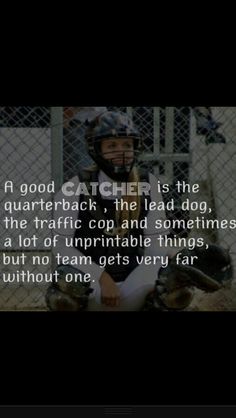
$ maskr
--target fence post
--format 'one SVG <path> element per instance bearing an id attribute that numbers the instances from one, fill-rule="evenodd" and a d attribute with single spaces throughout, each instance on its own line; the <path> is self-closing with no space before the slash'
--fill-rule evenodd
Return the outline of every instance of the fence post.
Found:
<path id="1" fill-rule="evenodd" d="M 156 161 L 156 163 L 154 165 L 154 174 L 158 179 L 160 173 L 158 159 L 160 156 L 160 108 L 158 107 L 154 107 L 153 110 L 154 113 L 153 114 L 154 123 L 153 130 L 153 150 L 154 158 Z"/>
<path id="2" fill-rule="evenodd" d="M 166 122 L 165 143 L 165 152 L 171 154 L 173 154 L 174 150 L 174 107 L 167 107 L 166 110 Z M 170 162 L 166 161 L 165 166 L 165 174 L 168 180 L 168 183 L 172 184 L 174 175 L 173 170 L 173 162 L 169 161 Z"/>
<path id="3" fill-rule="evenodd" d="M 51 175 L 52 179 L 55 183 L 55 191 L 57 192 L 60 188 L 63 182 L 63 107 L 51 107 Z"/>

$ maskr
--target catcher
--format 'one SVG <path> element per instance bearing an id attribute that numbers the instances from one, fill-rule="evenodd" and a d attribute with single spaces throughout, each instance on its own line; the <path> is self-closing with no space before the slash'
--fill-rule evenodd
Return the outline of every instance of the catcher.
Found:
<path id="1" fill-rule="evenodd" d="M 59 265 L 57 269 L 59 273 L 59 280 L 51 285 L 47 292 L 46 299 L 47 306 L 51 310 L 125 311 L 183 309 L 189 305 L 193 296 L 193 288 L 197 287 L 210 292 L 218 290 L 222 285 L 217 274 L 223 270 L 229 273 L 231 264 L 228 256 L 222 249 L 209 247 L 208 252 L 200 249 L 194 250 L 199 254 L 198 264 L 188 267 L 176 265 L 176 257 L 172 258 L 171 262 L 166 264 L 164 260 L 168 259 L 167 248 L 158 247 L 156 237 L 161 234 L 168 234 L 167 230 L 155 230 L 154 226 L 157 215 L 155 211 L 148 211 L 148 205 L 144 205 L 144 198 L 156 202 L 162 201 L 162 192 L 159 188 L 157 180 L 151 173 L 142 173 L 137 167 L 136 162 L 141 149 L 141 135 L 129 117 L 123 113 L 106 111 L 89 122 L 85 135 L 89 154 L 97 165 L 80 173 L 70 181 L 76 191 L 81 182 L 86 183 L 88 191 L 92 184 L 118 184 L 131 183 L 136 184 L 142 182 L 151 186 L 149 196 L 135 194 L 122 196 L 123 201 L 130 205 L 118 208 L 113 203 L 121 198 L 121 191 L 105 196 L 100 194 L 87 196 L 82 194 L 76 197 L 77 201 L 84 202 L 87 198 L 96 202 L 96 210 L 90 211 L 74 211 L 69 214 L 76 221 L 80 221 L 80 229 L 61 230 L 55 231 L 59 236 L 58 245 L 54 250 L 55 254 L 59 253 L 66 256 L 70 259 L 79 255 L 92 258 L 92 263 L 83 263 L 75 265 Z M 115 241 L 118 236 L 120 245 L 101 246 L 92 246 L 86 249 L 80 243 L 79 238 L 91 237 L 95 240 L 102 236 L 108 236 Z M 104 220 L 113 218 L 115 227 L 111 230 L 102 230 L 97 227 L 89 228 L 90 221 Z M 68 272 L 74 278 L 78 272 L 83 274 L 91 273 L 91 282 L 85 282 L 67 281 Z M 148 265 L 144 263 L 139 265 L 137 258 L 144 256 L 158 256 L 159 262 Z M 122 246 L 123 240 L 137 238 L 137 246 Z M 103 256 L 113 260 L 104 267 L 99 263 Z M 65 246 L 65 237 L 73 237 L 73 247 Z M 137 220 L 136 227 L 122 227 L 124 223 Z M 149 246 L 140 244 L 139 236 L 149 239 Z M 159 211 L 158 218 L 165 219 L 165 211 Z M 59 201 L 64 198 L 61 190 L 55 199 Z M 142 221 L 146 219 L 147 224 L 145 228 L 141 228 Z M 56 216 L 68 216 L 68 212 L 62 214 L 58 211 Z M 212 266 L 213 271 L 208 271 L 208 265 Z M 133 202 L 134 210 L 129 209 Z M 119 263 L 120 258 L 126 262 Z M 74 200 L 75 196 L 70 197 Z"/>

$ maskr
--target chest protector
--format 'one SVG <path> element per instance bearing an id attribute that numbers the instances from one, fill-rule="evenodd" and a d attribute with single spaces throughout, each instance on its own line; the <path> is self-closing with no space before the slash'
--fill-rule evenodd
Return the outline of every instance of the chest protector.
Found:
<path id="1" fill-rule="evenodd" d="M 81 202 L 88 198 L 96 202 L 96 210 L 90 211 L 80 211 L 78 217 L 81 222 L 81 228 L 76 230 L 74 237 L 74 247 L 78 249 L 81 253 L 92 258 L 92 261 L 99 265 L 100 256 L 110 257 L 108 256 L 114 256 L 113 260 L 114 264 L 105 266 L 105 270 L 110 274 L 114 281 L 119 282 L 124 281 L 127 277 L 138 265 L 136 258 L 136 256 L 143 256 L 145 248 L 144 248 L 139 245 L 133 247 L 118 245 L 117 244 L 105 247 L 101 246 L 95 246 L 85 249 L 76 242 L 76 238 L 84 238 L 89 237 L 93 239 L 101 237 L 100 235 L 109 236 L 110 239 L 114 239 L 109 232 L 106 235 L 106 231 L 102 230 L 97 227 L 93 228 L 94 229 L 89 228 L 89 223 L 93 218 L 97 221 L 101 219 L 110 220 L 114 220 L 117 228 L 116 219 L 115 200 L 105 199 L 98 193 L 96 196 L 86 196 L 82 194 L 80 196 L 80 202 Z M 89 191 L 89 182 L 98 182 L 98 171 L 90 172 L 83 171 L 79 173 L 79 180 L 86 184 Z M 150 196 L 141 195 L 141 204 L 139 220 L 138 224 L 147 216 L 148 212 L 145 208 L 144 203 L 145 199 L 150 200 Z M 143 229 L 139 228 L 131 228 L 125 236 L 126 240 L 130 238 L 130 236 L 138 238 L 143 235 Z M 140 172 L 140 182 L 149 182 L 149 177 L 147 173 Z M 121 261 L 126 255 L 126 260 L 125 264 L 116 260 L 118 253 Z M 128 257 L 128 264 L 127 261 L 127 255 Z"/>

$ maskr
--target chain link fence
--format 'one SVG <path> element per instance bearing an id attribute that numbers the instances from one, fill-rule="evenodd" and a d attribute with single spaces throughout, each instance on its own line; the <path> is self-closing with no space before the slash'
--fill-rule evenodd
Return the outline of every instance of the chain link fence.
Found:
<path id="1" fill-rule="evenodd" d="M 51 134 L 51 115 L 50 108 L 44 107 L 2 107 L 0 110 L 0 146 L 1 150 L 0 157 L 1 170 L 0 177 L 1 190 L 0 195 L 1 209 L 7 200 L 14 201 L 18 203 L 24 202 L 24 197 L 20 195 L 19 190 L 20 185 L 24 183 L 46 184 L 51 181 L 52 175 Z M 14 283 L 6 284 L 1 279 L 0 286 L 0 309 L 40 309 L 44 304 L 43 296 L 45 291 L 45 286 L 41 285 L 26 285 Z M 0 230 L 1 236 L 1 257 L 4 253 L 9 256 L 16 257 L 20 254 L 19 250 L 18 235 L 20 234 L 23 238 L 32 237 L 35 231 L 31 229 L 26 232 L 22 229 L 20 230 L 10 231 L 6 229 L 3 223 L 3 218 L 5 214 L 2 213 Z M 37 271 L 44 272 L 46 268 L 30 265 L 32 263 L 22 264 L 15 266 L 11 263 L 4 267 L 4 271 L 10 273 L 24 269 L 27 269 L 33 273 Z M 41 242 L 33 249 L 24 250 L 28 257 L 33 253 L 41 256 L 44 254 Z M 29 223 L 32 216 L 32 212 L 16 212 L 13 217 L 18 221 L 24 217 Z M 13 182 L 15 187 L 13 193 L 9 193 L 5 194 L 3 188 L 4 183 L 9 180 Z M 6 237 L 10 237 L 12 241 L 12 247 L 10 251 L 3 247 L 3 243 Z M 44 195 L 40 196 L 35 193 L 31 195 L 27 195 L 27 199 L 32 201 L 49 197 Z M 33 215 L 48 218 L 49 215 L 36 210 Z M 47 235 L 44 230 L 41 235 L 41 240 Z"/>
<path id="2" fill-rule="evenodd" d="M 111 107 L 107 106 L 107 110 L 121 110 L 130 114 L 142 133 L 143 139 L 143 149 L 139 162 L 140 167 L 155 174 L 162 181 L 170 184 L 170 193 L 165 196 L 166 201 L 173 197 L 175 204 L 175 211 L 166 215 L 170 218 L 189 220 L 202 215 L 200 210 L 181 210 L 182 203 L 188 196 L 191 201 L 206 201 L 212 209 L 209 219 L 225 220 L 236 219 L 236 194 L 234 185 L 236 178 L 236 107 L 193 108 L 189 107 Z M 14 181 L 16 189 L 23 183 L 47 184 L 54 180 L 58 189 L 62 183 L 73 177 L 83 168 L 91 164 L 83 138 L 86 120 L 92 117 L 106 108 L 93 108 L 74 107 L 60 108 L 38 107 L 1 107 L 0 112 L 1 186 L 8 180 Z M 45 309 L 44 295 L 46 285 L 3 284 L 1 280 L 0 289 L 0 309 L 30 309 L 28 310 Z M 195 229 L 188 231 L 184 226 L 171 232 L 176 235 L 187 236 L 203 236 L 207 242 L 216 242 L 230 249 L 234 262 L 236 253 L 235 230 L 227 228 Z M 196 183 L 200 184 L 200 191 L 197 195 L 176 193 L 175 185 L 177 181 L 184 181 L 191 184 Z M 40 234 L 36 248 L 29 248 L 27 253 L 51 257 L 50 251 L 45 251 L 42 245 L 43 240 L 49 233 L 44 229 Z M 11 251 L 3 251 L 10 254 L 19 254 L 18 234 L 21 234 L 23 238 L 29 235 L 33 236 L 34 230 L 28 231 L 20 230 L 16 233 L 11 232 L 13 244 Z M 236 298 L 233 287 L 230 298 L 227 295 L 227 301 L 217 300 L 217 309 L 236 309 Z M 27 268 L 32 271 L 46 272 L 52 268 L 51 262 L 48 266 L 15 266 L 11 263 L 3 269 L 13 271 Z M 44 194 L 31 193 L 32 201 L 41 199 L 50 200 L 51 196 Z M 50 218 L 51 214 L 36 210 L 34 215 L 42 219 Z M 0 200 L 2 208 L 5 201 L 10 199 L 1 188 Z M 199 299 L 204 309 L 213 307 L 212 302 L 207 298 L 204 306 L 200 294 Z M 4 228 L 1 218 L 1 236 L 6 237 L 11 233 Z M 16 192 L 12 195 L 17 203 L 25 199 Z M 30 222 L 31 215 L 26 213 L 25 218 Z M 20 212 L 17 219 L 20 220 L 22 216 Z"/>

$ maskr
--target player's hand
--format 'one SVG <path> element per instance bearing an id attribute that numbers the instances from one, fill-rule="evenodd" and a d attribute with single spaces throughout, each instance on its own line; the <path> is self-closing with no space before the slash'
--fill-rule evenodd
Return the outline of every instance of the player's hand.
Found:
<path id="1" fill-rule="evenodd" d="M 101 301 L 104 305 L 112 307 L 118 307 L 120 304 L 120 292 L 118 287 L 112 278 L 107 272 L 103 272 L 99 280 L 101 289 Z"/>

